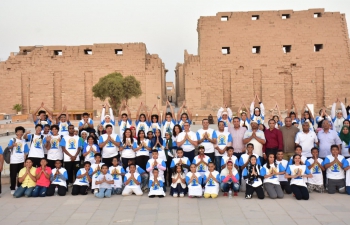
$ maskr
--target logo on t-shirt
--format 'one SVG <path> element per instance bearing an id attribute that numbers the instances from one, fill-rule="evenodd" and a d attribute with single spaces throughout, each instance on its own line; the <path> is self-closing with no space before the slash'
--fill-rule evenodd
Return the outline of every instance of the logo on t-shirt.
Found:
<path id="1" fill-rule="evenodd" d="M 198 167 L 198 172 L 206 172 L 206 165 L 203 163 L 201 163 Z"/>
<path id="2" fill-rule="evenodd" d="M 51 149 L 58 149 L 59 143 L 58 139 L 51 139 Z"/>
<path id="3" fill-rule="evenodd" d="M 218 139 L 219 141 L 218 145 L 226 145 L 226 136 L 224 135 L 219 135 Z"/>
<path id="4" fill-rule="evenodd" d="M 320 174 L 321 172 L 320 167 L 317 165 L 313 167 L 312 170 L 312 174 Z"/>
<path id="5" fill-rule="evenodd" d="M 76 149 L 76 140 L 74 138 L 70 138 L 68 144 L 69 142 L 69 146 L 68 149 Z"/>
<path id="6" fill-rule="evenodd" d="M 335 164 L 333 164 L 330 168 L 332 172 L 341 172 L 339 170 L 339 166 L 336 162 Z"/>
<path id="7" fill-rule="evenodd" d="M 40 138 L 38 138 L 34 140 L 34 147 L 37 148 L 41 149 L 41 147 L 42 139 Z"/>
<path id="8" fill-rule="evenodd" d="M 214 181 L 211 177 L 208 182 L 207 186 L 215 186 L 215 185 Z"/>
<path id="9" fill-rule="evenodd" d="M 22 153 L 22 150 L 21 152 L 22 148 L 22 143 L 20 142 L 16 142 L 17 144 L 16 149 L 16 153 Z"/>

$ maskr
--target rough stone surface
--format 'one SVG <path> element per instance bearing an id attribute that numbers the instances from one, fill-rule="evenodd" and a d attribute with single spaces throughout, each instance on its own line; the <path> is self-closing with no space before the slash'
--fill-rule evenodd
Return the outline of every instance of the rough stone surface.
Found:
<path id="1" fill-rule="evenodd" d="M 350 73 L 349 38 L 345 15 L 338 12 L 326 12 L 322 9 L 310 9 L 303 11 L 284 10 L 276 11 L 220 12 L 213 16 L 200 17 L 197 25 L 198 39 L 198 55 L 188 54 L 186 49 L 184 55 L 184 63 L 178 63 L 176 67 L 176 88 L 177 100 L 180 105 L 184 99 L 191 108 L 209 110 L 216 109 L 226 103 L 234 109 L 241 106 L 241 99 L 249 105 L 256 93 L 264 103 L 267 109 L 272 109 L 277 101 L 281 109 L 290 109 L 292 100 L 301 107 L 305 100 L 315 105 L 315 111 L 324 106 L 328 107 L 339 96 L 342 100 L 350 95 L 349 82 Z M 260 54 L 251 53 L 253 46 L 260 46 Z M 283 45 L 291 45 L 291 51 L 284 54 Z M 323 44 L 322 50 L 314 52 L 315 44 Z M 229 48 L 229 54 L 222 54 L 222 48 Z M 254 15 L 259 16 L 258 20 L 251 20 Z M 283 19 L 282 16 L 288 14 L 289 18 Z M 314 18 L 314 14 L 318 14 L 319 18 Z"/>
<path id="2" fill-rule="evenodd" d="M 97 83 L 100 78 L 110 73 L 119 72 L 125 76 L 132 75 L 141 82 L 141 87 L 143 92 L 142 96 L 137 99 L 132 99 L 128 102 L 132 110 L 142 101 L 148 105 L 151 106 L 157 103 L 157 96 L 161 96 L 161 103 L 166 101 L 165 69 L 162 60 L 155 54 L 148 54 L 145 43 L 129 43 L 125 44 L 98 44 L 78 46 L 21 46 L 19 53 L 11 53 L 10 57 L 5 61 L 0 63 L 0 88 L 2 91 L 0 102 L 0 112 L 5 113 L 15 113 L 12 109 L 13 105 L 19 103 L 23 105 L 23 112 L 34 111 L 43 101 L 47 107 L 59 112 L 65 104 L 69 110 L 100 110 L 102 104 L 100 100 L 93 97 L 92 86 Z"/>

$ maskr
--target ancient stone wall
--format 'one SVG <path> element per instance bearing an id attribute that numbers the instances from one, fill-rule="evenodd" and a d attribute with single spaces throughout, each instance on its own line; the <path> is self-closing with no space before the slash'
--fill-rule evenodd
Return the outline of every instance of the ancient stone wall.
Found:
<path id="1" fill-rule="evenodd" d="M 161 103 L 165 102 L 166 98 L 165 73 L 164 65 L 158 55 L 146 53 L 146 45 L 142 43 L 130 43 L 126 44 L 99 44 L 79 46 L 21 46 L 19 53 L 12 53 L 8 60 L 0 63 L 0 88 L 2 91 L 2 97 L 0 100 L 0 113 L 11 113 L 13 105 L 19 103 L 23 105 L 23 113 L 33 112 L 43 101 L 47 107 L 57 111 L 61 110 L 63 105 L 67 105 L 69 110 L 101 110 L 101 101 L 93 97 L 92 86 L 97 83 L 100 78 L 110 73 L 119 72 L 124 76 L 131 75 L 135 76 L 141 83 L 143 94 L 137 99 L 131 99 L 129 102 L 130 107 L 136 110 L 141 101 L 147 104 L 150 108 L 157 103 L 157 96 L 161 98 Z"/>
<path id="2" fill-rule="evenodd" d="M 265 104 L 267 109 L 272 109 L 277 101 L 281 109 L 289 108 L 293 99 L 300 108 L 304 102 L 315 104 L 316 112 L 321 107 L 331 105 L 338 95 L 342 99 L 350 96 L 349 82 L 350 76 L 349 38 L 345 15 L 338 12 L 326 12 L 322 9 L 310 9 L 303 11 L 284 10 L 274 11 L 240 12 L 221 12 L 213 16 L 199 17 L 197 30 L 199 38 L 198 49 L 198 55 L 189 55 L 185 50 L 184 63 L 176 66 L 177 81 L 184 80 L 185 92 L 185 98 L 191 108 L 206 110 L 216 109 L 226 103 L 233 108 L 241 107 L 241 99 L 247 104 L 251 103 L 256 93 Z M 181 93 L 181 81 L 177 86 L 177 94 Z M 177 96 L 180 101 L 181 95 Z"/>

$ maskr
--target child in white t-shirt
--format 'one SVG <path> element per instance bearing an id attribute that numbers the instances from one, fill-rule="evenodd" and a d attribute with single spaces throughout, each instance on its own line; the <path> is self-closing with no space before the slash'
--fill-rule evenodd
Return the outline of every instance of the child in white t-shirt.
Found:
<path id="1" fill-rule="evenodd" d="M 183 197 L 186 193 L 186 185 L 185 174 L 181 164 L 177 164 L 172 174 L 172 181 L 170 195 L 172 195 L 174 197 L 179 197 L 177 196 Z"/>
<path id="2" fill-rule="evenodd" d="M 118 159 L 117 157 L 113 157 L 112 160 L 112 165 L 113 166 L 109 167 L 109 174 L 111 174 L 113 178 L 114 182 L 113 186 L 112 184 L 112 189 L 111 194 L 114 195 L 114 194 L 119 195 L 122 193 L 122 176 L 126 175 L 125 174 L 125 171 L 123 167 L 118 164 Z"/>
<path id="3" fill-rule="evenodd" d="M 99 185 L 95 182 L 97 178 L 101 173 L 101 168 L 104 163 L 102 162 L 101 161 L 101 155 L 100 153 L 96 153 L 94 156 L 95 160 L 95 163 L 91 165 L 91 168 L 93 172 L 92 175 L 92 181 L 91 190 L 94 194 L 98 193 L 98 191 Z"/>
<path id="4" fill-rule="evenodd" d="M 211 160 L 210 157 L 204 154 L 205 151 L 204 146 L 199 146 L 198 149 L 198 154 L 194 159 L 192 163 L 197 165 L 197 172 L 199 172 L 203 178 L 205 173 L 208 171 L 208 163 L 212 161 Z"/>
<path id="5" fill-rule="evenodd" d="M 165 193 L 163 189 L 164 184 L 163 177 L 159 175 L 159 170 L 156 168 L 154 168 L 152 172 L 153 174 L 149 181 L 149 195 L 148 193 L 149 198 L 153 198 L 157 196 L 157 197 L 161 198 L 165 196 Z"/>
<path id="6" fill-rule="evenodd" d="M 73 185 L 72 190 L 72 194 L 73 196 L 81 194 L 82 195 L 87 195 L 87 190 L 92 180 L 91 179 L 92 173 L 91 164 L 89 161 L 85 161 L 87 162 L 84 162 L 84 168 L 79 169 L 76 175 L 76 179 Z"/>
<path id="7" fill-rule="evenodd" d="M 204 198 L 215 198 L 218 196 L 220 183 L 220 174 L 215 169 L 215 165 L 213 162 L 209 162 L 208 166 L 208 170 L 205 174 L 203 178 L 205 186 L 204 194 Z"/>
<path id="8" fill-rule="evenodd" d="M 312 158 L 308 159 L 307 161 L 309 164 L 308 168 L 313 176 L 307 180 L 307 186 L 309 193 L 313 192 L 314 190 L 318 192 L 323 193 L 324 191 L 323 176 L 322 171 L 324 171 L 325 170 L 322 164 L 323 164 L 323 160 L 322 159 L 318 157 L 319 153 L 319 150 L 315 147 L 311 149 Z"/>
<path id="9" fill-rule="evenodd" d="M 112 187 L 112 186 L 114 183 L 114 181 L 112 175 L 108 174 L 108 166 L 106 165 L 102 165 L 101 168 L 101 173 L 96 179 L 95 184 L 98 185 L 99 185 L 99 191 L 94 195 L 98 198 L 105 198 L 103 197 L 109 198 L 111 197 Z"/>
<path id="10" fill-rule="evenodd" d="M 188 186 L 188 194 L 189 198 L 196 197 L 202 197 L 202 178 L 199 172 L 196 171 L 197 168 L 195 164 L 191 164 L 190 167 L 190 173 L 189 171 L 186 175 L 186 182 Z"/>
<path id="11" fill-rule="evenodd" d="M 137 173 L 135 164 L 130 164 L 129 167 L 129 171 L 131 171 L 124 175 L 124 183 L 125 187 L 122 193 L 123 196 L 132 195 L 130 194 L 135 193 L 135 195 L 139 196 L 143 195 L 143 193 L 140 186 L 141 181 L 141 177 L 139 173 Z"/>

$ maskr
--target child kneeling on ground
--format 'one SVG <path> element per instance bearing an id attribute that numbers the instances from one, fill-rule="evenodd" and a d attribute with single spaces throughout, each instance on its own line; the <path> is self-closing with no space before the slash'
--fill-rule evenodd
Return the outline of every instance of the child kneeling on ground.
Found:
<path id="1" fill-rule="evenodd" d="M 112 195 L 120 195 L 122 192 L 122 176 L 126 175 L 125 174 L 125 171 L 123 167 L 119 165 L 118 164 L 118 159 L 117 157 L 113 157 L 112 160 L 112 165 L 113 166 L 109 167 L 109 174 L 111 174 L 113 178 L 114 182 L 114 183 L 112 186 Z"/>
<path id="2" fill-rule="evenodd" d="M 105 198 L 103 197 L 109 198 L 111 197 L 112 187 L 113 184 L 114 186 L 114 181 L 112 175 L 110 174 L 108 174 L 108 166 L 106 165 L 102 165 L 101 168 L 101 173 L 96 179 L 95 184 L 98 185 L 99 185 L 99 189 L 97 193 L 95 193 L 95 196 L 98 198 Z"/>
<path id="3" fill-rule="evenodd" d="M 152 172 L 153 174 L 149 181 L 149 195 L 148 193 L 149 198 L 153 198 L 157 196 L 157 197 L 161 198 L 165 196 L 165 193 L 163 189 L 164 183 L 162 176 L 159 175 L 159 170 L 156 168 L 154 168 Z"/>
<path id="4" fill-rule="evenodd" d="M 215 165 L 213 162 L 209 162 L 208 165 L 208 170 L 210 170 L 206 172 L 203 179 L 205 184 L 204 197 L 205 198 L 211 198 L 209 197 L 215 198 L 218 196 L 219 190 L 220 181 L 220 177 L 219 173 L 215 170 Z"/>
<path id="5" fill-rule="evenodd" d="M 172 195 L 174 197 L 179 197 L 177 196 L 183 197 L 186 193 L 186 183 L 184 171 L 181 164 L 178 164 L 174 167 L 176 167 L 172 174 L 172 181 L 170 195 Z"/>
<path id="6" fill-rule="evenodd" d="M 124 183 L 125 187 L 122 193 L 123 196 L 127 196 L 133 194 L 131 193 L 135 193 L 138 197 L 139 196 L 143 195 L 143 193 L 140 186 L 141 181 L 141 177 L 139 173 L 136 172 L 136 165 L 134 164 L 130 164 L 129 167 L 129 171 L 124 177 Z"/>
<path id="7" fill-rule="evenodd" d="M 186 175 L 186 182 L 188 186 L 188 194 L 189 198 L 196 197 L 202 197 L 202 178 L 200 173 L 198 172 L 197 171 L 197 167 L 195 164 L 191 164 L 190 167 L 190 173 L 189 171 Z"/>
<path id="8" fill-rule="evenodd" d="M 92 179 L 91 177 L 93 172 L 91 168 L 91 164 L 89 161 L 85 161 L 87 162 L 84 162 L 84 168 L 79 169 L 76 175 L 76 179 L 73 185 L 72 191 L 72 195 L 75 196 L 80 194 L 83 195 L 87 195 L 87 190 Z"/>
<path id="9" fill-rule="evenodd" d="M 228 161 L 226 164 L 226 166 L 221 172 L 221 182 L 222 182 L 220 186 L 222 191 L 224 192 L 223 196 L 228 196 L 228 193 L 230 189 L 233 191 L 234 191 L 234 196 L 238 196 L 238 192 L 240 187 L 239 182 L 240 179 L 239 174 L 232 161 Z"/>

